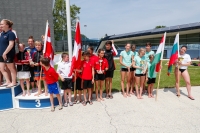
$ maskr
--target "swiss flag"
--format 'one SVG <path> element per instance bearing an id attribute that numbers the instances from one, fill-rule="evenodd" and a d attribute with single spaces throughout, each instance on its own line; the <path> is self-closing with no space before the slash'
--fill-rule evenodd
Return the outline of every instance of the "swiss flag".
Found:
<path id="1" fill-rule="evenodd" d="M 48 21 L 47 20 L 46 27 L 45 38 L 44 42 L 43 51 L 44 57 L 46 57 L 50 58 L 50 64 L 53 68 L 54 66 L 53 60 L 54 58 L 54 52 L 51 42 L 50 29 Z"/>
<path id="2" fill-rule="evenodd" d="M 80 28 L 80 24 L 78 20 L 77 19 L 76 25 L 75 38 L 74 42 L 74 46 L 72 60 L 70 72 L 68 76 L 71 76 L 73 72 L 74 69 L 78 68 L 79 64 L 80 66 L 81 60 L 81 39 Z"/>

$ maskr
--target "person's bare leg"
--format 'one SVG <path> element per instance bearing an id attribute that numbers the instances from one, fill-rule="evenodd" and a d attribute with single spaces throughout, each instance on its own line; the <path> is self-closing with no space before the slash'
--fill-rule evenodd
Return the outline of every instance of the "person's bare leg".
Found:
<path id="1" fill-rule="evenodd" d="M 145 94 L 146 88 L 146 82 L 144 80 L 143 85 L 142 95 L 143 94 Z M 145 74 L 145 78 L 146 80 L 146 76 Z"/>
<path id="2" fill-rule="evenodd" d="M 45 96 L 48 96 L 48 91 L 46 81 L 43 80 L 44 87 L 45 91 Z"/>
<path id="3" fill-rule="evenodd" d="M 103 94 L 103 87 L 104 81 L 102 79 L 99 84 L 100 84 L 100 98 L 103 102 L 104 101 L 103 96 L 102 98 Z"/>
<path id="4" fill-rule="evenodd" d="M 77 101 L 77 90 L 74 90 L 74 103 L 78 102 Z"/>
<path id="5" fill-rule="evenodd" d="M 62 102 L 60 94 L 56 94 L 56 96 L 58 100 L 60 106 L 62 106 Z M 51 96 L 51 95 L 50 94 L 50 96 Z"/>
<path id="6" fill-rule="evenodd" d="M 133 87 L 132 82 L 133 84 L 133 71 L 131 71 L 130 74 L 130 92 L 129 90 L 130 94 L 134 95 L 133 94 Z"/>
<path id="7" fill-rule="evenodd" d="M 124 84 L 125 74 L 127 74 L 123 71 L 121 71 L 121 84 L 122 94 L 125 98 L 126 96 L 126 94 L 124 90 Z"/>
<path id="8" fill-rule="evenodd" d="M 151 90 L 150 92 L 151 88 L 151 84 L 148 84 L 148 98 L 151 98 Z"/>
<path id="9" fill-rule="evenodd" d="M 140 78 L 141 77 L 135 77 L 135 85 L 136 93 L 138 100 L 140 97 L 139 90 Z"/>
<path id="10" fill-rule="evenodd" d="M 92 88 L 88 88 L 87 91 L 88 89 L 88 101 L 91 101 L 91 98 Z"/>
<path id="11" fill-rule="evenodd" d="M 135 91 L 135 79 L 136 81 L 135 76 L 135 71 L 133 71 L 133 84 L 132 82 L 133 90 L 133 95 Z"/>
<path id="12" fill-rule="evenodd" d="M 182 74 L 182 76 L 186 84 L 186 86 L 188 93 L 188 97 L 194 99 L 191 94 L 191 89 L 190 76 L 187 70 L 185 70 Z"/>
<path id="13" fill-rule="evenodd" d="M 84 101 L 87 102 L 87 97 L 86 94 L 87 96 L 86 92 L 87 94 L 87 89 L 85 89 L 83 90 L 84 96 Z"/>
<path id="14" fill-rule="evenodd" d="M 151 90 L 150 88 L 151 93 L 151 97 L 154 98 L 153 94 L 154 84 L 153 82 L 151 85 Z"/>
<path id="15" fill-rule="evenodd" d="M 105 83 L 106 95 L 110 94 L 109 93 L 109 78 L 107 78 L 105 79 Z"/>
<path id="16" fill-rule="evenodd" d="M 100 102 L 100 100 L 98 95 L 98 91 L 99 87 L 98 89 L 99 85 L 99 80 L 96 80 L 95 83 L 95 88 L 96 96 L 96 100 Z"/>
<path id="17" fill-rule="evenodd" d="M 30 80 L 28 79 L 26 79 L 26 83 L 27 91 L 28 96 L 30 96 Z"/>
<path id="18" fill-rule="evenodd" d="M 63 95 L 64 99 L 64 103 L 67 103 L 67 90 L 64 90 L 63 94 L 64 93 Z"/>
<path id="19" fill-rule="evenodd" d="M 51 108 L 54 109 L 54 101 L 53 94 L 50 94 L 50 98 Z"/>
<path id="20" fill-rule="evenodd" d="M 144 86 L 143 87 L 145 80 L 145 76 L 141 76 L 140 79 L 140 99 L 144 99 L 142 97 L 142 92 L 144 89 L 143 90 Z"/>
<path id="21" fill-rule="evenodd" d="M 11 83 L 10 79 L 9 78 L 8 74 L 5 70 L 4 67 L 5 69 L 6 64 L 1 62 L 0 63 L 0 70 L 2 74 L 6 81 L 4 84 L 5 85 L 7 85 Z"/>
<path id="22" fill-rule="evenodd" d="M 176 91 L 177 96 L 178 94 L 179 83 L 180 81 L 181 73 L 176 67 L 174 71 L 175 77 L 176 82 L 175 80 Z M 179 74 L 179 79 L 178 77 Z"/>
<path id="23" fill-rule="evenodd" d="M 71 102 L 71 96 L 72 94 L 71 89 L 67 89 L 69 102 Z"/>
<path id="24" fill-rule="evenodd" d="M 126 83 L 126 89 L 127 87 L 126 92 L 127 96 L 131 97 L 129 96 L 131 96 L 129 93 L 130 82 L 131 74 L 130 72 L 126 72 L 126 80 L 127 78 Z"/>
<path id="25" fill-rule="evenodd" d="M 11 77 L 12 81 L 11 84 L 7 85 L 9 86 L 7 87 L 12 86 L 16 85 L 16 77 L 17 73 L 15 68 L 14 63 L 8 63 L 6 64 L 11 73 Z"/>
<path id="26" fill-rule="evenodd" d="M 82 92 L 81 90 L 78 90 L 79 98 L 80 103 L 82 100 L 81 96 Z"/>
<path id="27" fill-rule="evenodd" d="M 37 80 L 38 92 L 34 95 L 37 96 L 38 96 L 42 94 L 41 87 L 41 80 Z"/>
<path id="28" fill-rule="evenodd" d="M 20 79 L 20 84 L 23 94 L 22 92 L 22 96 L 25 96 L 26 94 L 24 87 L 24 80 L 22 79 Z"/>
<path id="29" fill-rule="evenodd" d="M 109 78 L 109 95 L 112 95 L 112 78 Z"/>
<path id="30" fill-rule="evenodd" d="M 8 67 L 7 66 L 6 64 L 4 68 L 5 70 L 8 74 L 8 77 L 11 82 L 12 82 L 12 78 L 10 77 L 12 77 L 11 74 L 11 73 Z M 15 68 L 16 68 L 16 67 L 15 66 Z"/>
<path id="31" fill-rule="evenodd" d="M 91 89 L 91 97 L 90 95 L 92 101 L 93 97 L 93 94 L 95 83 L 94 83 Z"/>

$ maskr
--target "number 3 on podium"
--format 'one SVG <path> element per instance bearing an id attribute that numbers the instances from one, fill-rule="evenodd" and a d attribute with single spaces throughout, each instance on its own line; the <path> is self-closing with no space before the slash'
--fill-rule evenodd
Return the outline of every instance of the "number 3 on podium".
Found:
<path id="1" fill-rule="evenodd" d="M 41 105 L 40 101 L 41 100 L 37 99 L 35 100 L 36 104 L 35 106 L 38 107 L 42 106 Z"/>

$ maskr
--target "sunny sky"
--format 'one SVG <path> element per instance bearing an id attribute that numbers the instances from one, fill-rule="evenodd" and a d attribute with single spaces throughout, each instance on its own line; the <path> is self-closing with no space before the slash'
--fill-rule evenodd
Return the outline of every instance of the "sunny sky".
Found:
<path id="1" fill-rule="evenodd" d="M 200 22 L 200 0 L 70 0 L 70 4 L 74 4 L 81 7 L 80 14 L 79 13 L 82 34 L 86 34 L 87 38 L 99 38 L 103 37 L 106 33 L 109 35 L 127 33 L 137 31 L 152 29 L 156 26 L 159 25 L 172 26 L 197 22 Z M 85 24 L 88 27 L 84 27 Z"/>

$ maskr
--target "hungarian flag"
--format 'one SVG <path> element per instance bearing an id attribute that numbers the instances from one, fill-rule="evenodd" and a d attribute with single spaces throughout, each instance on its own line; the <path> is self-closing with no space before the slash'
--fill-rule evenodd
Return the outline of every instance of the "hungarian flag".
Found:
<path id="1" fill-rule="evenodd" d="M 44 57 L 46 57 L 50 58 L 50 64 L 53 68 L 54 66 L 53 60 L 54 58 L 54 52 L 53 47 L 51 42 L 50 29 L 48 21 L 47 20 L 46 26 L 45 39 L 44 40 L 43 53 Z"/>
<path id="2" fill-rule="evenodd" d="M 172 70 L 172 67 L 176 60 L 178 60 L 179 50 L 179 33 L 177 33 L 174 43 L 172 49 L 170 59 L 168 65 L 168 74 L 167 72 L 168 76 L 169 76 Z"/>
<path id="3" fill-rule="evenodd" d="M 70 72 L 68 76 L 71 76 L 73 72 L 74 69 L 78 68 L 81 62 L 81 39 L 80 28 L 80 24 L 78 20 L 77 19 L 76 26 L 75 37 L 74 42 L 74 46 L 72 60 Z"/>
<path id="4" fill-rule="evenodd" d="M 166 33 L 165 31 L 164 35 L 163 35 L 158 48 L 153 60 L 151 64 L 150 71 L 150 78 L 153 78 L 153 76 L 155 72 L 159 72 L 160 70 L 160 65 L 161 61 L 163 58 L 164 49 L 165 43 Z"/>

